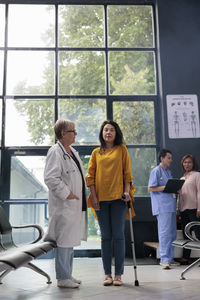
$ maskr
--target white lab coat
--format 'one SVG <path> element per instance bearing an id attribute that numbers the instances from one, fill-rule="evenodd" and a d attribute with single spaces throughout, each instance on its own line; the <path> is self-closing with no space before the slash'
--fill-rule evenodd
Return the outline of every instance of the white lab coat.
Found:
<path id="1" fill-rule="evenodd" d="M 81 240 L 87 240 L 87 211 L 82 211 L 82 192 L 81 188 L 82 184 L 82 180 L 80 172 L 74 160 L 69 156 L 60 142 L 58 142 L 49 149 L 46 160 L 46 164 L 44 172 L 44 180 L 49 190 L 48 204 L 49 208 L 49 222 L 48 231 L 45 240 L 52 240 L 56 241 L 58 247 L 72 247 L 80 245 Z M 76 157 L 79 161 L 82 169 L 82 173 L 84 174 L 82 163 L 77 151 L 72 146 L 71 149 Z M 67 199 L 67 198 L 71 191 L 75 196 L 78 196 L 79 200 L 73 199 Z"/>

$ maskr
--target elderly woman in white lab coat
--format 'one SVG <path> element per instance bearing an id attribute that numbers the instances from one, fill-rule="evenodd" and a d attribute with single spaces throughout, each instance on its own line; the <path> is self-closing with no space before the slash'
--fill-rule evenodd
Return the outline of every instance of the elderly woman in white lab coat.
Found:
<path id="1" fill-rule="evenodd" d="M 86 188 L 82 163 L 78 154 L 78 153 L 71 145 L 75 140 L 76 132 L 74 122 L 63 120 L 58 120 L 54 126 L 54 130 L 57 141 L 57 143 L 50 148 L 47 155 L 44 175 L 44 179 L 49 191 L 48 201 L 49 213 L 49 225 L 47 234 L 44 240 L 54 240 L 57 244 L 55 259 L 56 275 L 58 287 L 73 288 L 79 287 L 81 281 L 72 277 L 73 253 L 73 247 L 80 245 L 81 240 L 87 240 L 87 220 L 86 197 Z"/>

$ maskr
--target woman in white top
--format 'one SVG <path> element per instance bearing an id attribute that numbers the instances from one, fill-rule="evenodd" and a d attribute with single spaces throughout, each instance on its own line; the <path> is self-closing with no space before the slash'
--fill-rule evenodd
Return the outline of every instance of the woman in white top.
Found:
<path id="1" fill-rule="evenodd" d="M 73 122 L 65 120 L 57 120 L 54 130 L 57 141 L 57 143 L 50 148 L 47 155 L 44 175 L 44 179 L 49 191 L 48 199 L 49 217 L 49 225 L 47 234 L 45 240 L 55 240 L 57 245 L 55 259 L 56 273 L 57 283 L 58 287 L 71 288 L 78 288 L 81 281 L 72 277 L 73 253 L 73 247 L 80 245 L 81 240 L 87 240 L 87 220 L 86 197 L 86 190 L 83 167 L 82 162 L 76 150 L 70 145 L 75 142 L 75 139 L 77 133 Z"/>
<path id="2" fill-rule="evenodd" d="M 189 153 L 182 158 L 181 163 L 183 171 L 185 172 L 183 177 L 180 179 L 185 179 L 185 182 L 180 192 L 179 197 L 178 206 L 178 210 L 180 213 L 181 221 L 181 225 L 184 237 L 187 238 L 184 231 L 185 227 L 189 222 L 198 220 L 200 216 L 200 174 L 198 171 L 198 165 L 196 160 L 194 156 Z M 187 264 L 190 256 L 190 249 L 183 249 L 183 256 L 180 260 L 181 264 Z M 195 229 L 195 234 L 198 239 L 200 239 L 200 234 L 199 227 Z"/>

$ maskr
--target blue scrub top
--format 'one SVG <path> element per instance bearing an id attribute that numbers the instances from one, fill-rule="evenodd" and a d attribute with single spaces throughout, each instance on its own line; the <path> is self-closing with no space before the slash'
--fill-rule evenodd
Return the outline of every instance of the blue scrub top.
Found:
<path id="1" fill-rule="evenodd" d="M 174 194 L 165 193 L 158 191 L 154 192 L 150 192 L 151 198 L 152 211 L 153 215 L 157 215 L 161 213 L 170 212 L 176 212 L 176 200 L 173 195 Z M 164 170 L 159 164 L 158 166 L 154 168 L 151 172 L 149 179 L 148 187 L 154 187 L 167 185 L 166 184 L 169 178 L 172 178 L 171 173 L 169 170 Z"/>

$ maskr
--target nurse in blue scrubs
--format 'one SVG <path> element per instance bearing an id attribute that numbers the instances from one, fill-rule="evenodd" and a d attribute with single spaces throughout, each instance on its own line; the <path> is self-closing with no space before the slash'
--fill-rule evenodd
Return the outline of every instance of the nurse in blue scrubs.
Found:
<path id="1" fill-rule="evenodd" d="M 148 187 L 151 197 L 152 213 L 156 216 L 158 224 L 158 234 L 160 250 L 160 264 L 163 269 L 170 269 L 170 265 L 178 264 L 174 262 L 174 248 L 171 244 L 176 238 L 176 228 L 177 230 L 176 221 L 176 200 L 173 194 L 163 193 L 166 184 L 169 178 L 172 178 L 171 172 L 168 169 L 172 162 L 172 155 L 171 151 L 166 149 L 162 149 L 158 155 L 159 161 L 159 165 L 152 170 L 150 175 Z"/>

